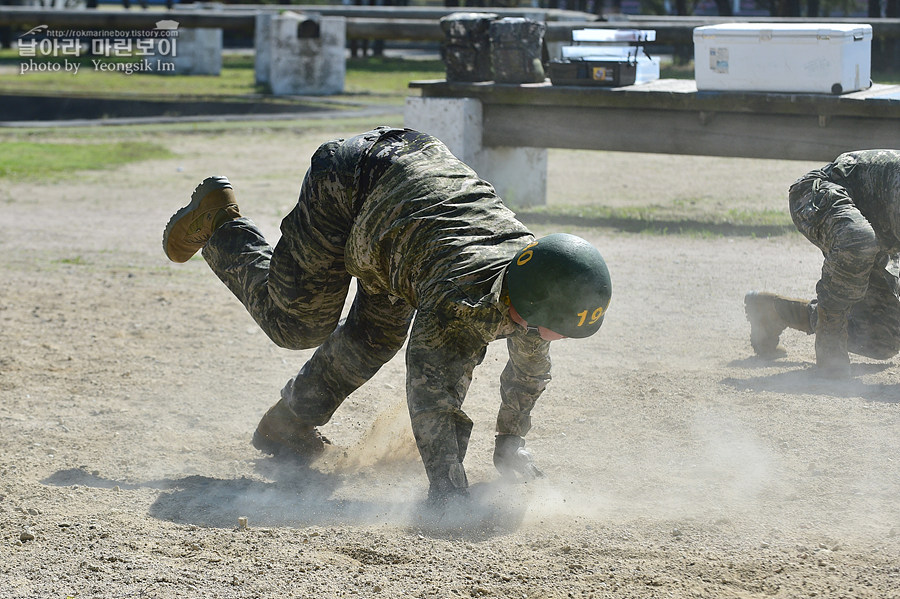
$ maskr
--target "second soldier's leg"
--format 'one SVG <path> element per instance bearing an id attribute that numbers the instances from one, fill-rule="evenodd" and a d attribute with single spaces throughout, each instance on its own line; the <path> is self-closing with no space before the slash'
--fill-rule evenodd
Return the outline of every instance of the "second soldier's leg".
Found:
<path id="1" fill-rule="evenodd" d="M 848 334 L 849 318 L 852 306 L 865 297 L 869 277 L 877 250 L 877 241 L 871 226 L 855 208 L 844 206 L 838 209 L 825 233 L 832 241 L 832 247 L 825 255 L 821 278 L 817 285 L 816 360 L 821 375 L 830 378 L 843 379 L 849 377 Z"/>
<path id="2" fill-rule="evenodd" d="M 346 165 L 335 164 L 335 156 L 341 146 L 338 140 L 322 144 L 314 154 L 302 184 L 297 204 L 281 223 L 281 237 L 274 249 L 270 247 L 257 227 L 249 219 L 241 218 L 225 223 L 214 232 L 203 250 L 203 255 L 210 267 L 240 300 L 265 333 L 278 345 L 290 349 L 304 349 L 318 346 L 333 331 L 339 320 L 351 279 L 344 262 L 344 249 L 351 224 L 346 208 Z"/>
<path id="3" fill-rule="evenodd" d="M 896 276 L 882 268 L 877 267 L 872 270 L 866 295 L 863 300 L 855 304 L 851 309 L 848 321 L 848 350 L 852 353 L 880 360 L 890 359 L 900 351 L 900 301 L 894 291 L 899 286 Z"/>
<path id="4" fill-rule="evenodd" d="M 815 330 L 811 322 L 811 314 L 815 309 L 808 300 L 798 299 L 767 292 L 751 291 L 744 298 L 746 316 L 751 326 L 751 345 L 757 355 L 768 359 L 786 356 L 786 351 L 779 342 L 781 333 L 787 328 L 795 329 L 811 335 Z"/>

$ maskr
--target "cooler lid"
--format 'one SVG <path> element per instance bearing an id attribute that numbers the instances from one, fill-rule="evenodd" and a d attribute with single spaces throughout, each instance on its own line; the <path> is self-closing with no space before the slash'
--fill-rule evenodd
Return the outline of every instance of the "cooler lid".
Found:
<path id="1" fill-rule="evenodd" d="M 872 27 L 868 24 L 818 23 L 759 23 L 731 23 L 697 27 L 693 31 L 693 40 L 722 37 L 756 39 L 812 38 L 827 39 L 871 39 L 872 33 Z"/>

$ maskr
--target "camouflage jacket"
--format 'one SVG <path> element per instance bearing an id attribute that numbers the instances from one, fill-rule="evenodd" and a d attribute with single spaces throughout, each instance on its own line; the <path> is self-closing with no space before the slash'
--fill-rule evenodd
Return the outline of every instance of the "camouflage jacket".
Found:
<path id="1" fill-rule="evenodd" d="M 863 150 L 842 154 L 833 162 L 822 169 L 822 176 L 828 180 L 845 188 L 859 211 L 871 224 L 882 247 L 891 253 L 900 252 L 900 150 Z"/>

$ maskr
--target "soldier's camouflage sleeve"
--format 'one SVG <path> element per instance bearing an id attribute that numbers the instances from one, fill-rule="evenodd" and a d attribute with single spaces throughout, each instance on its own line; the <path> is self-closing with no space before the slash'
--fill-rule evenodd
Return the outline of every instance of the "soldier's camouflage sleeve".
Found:
<path id="1" fill-rule="evenodd" d="M 550 343 L 542 339 L 536 333 L 513 335 L 506 340 L 510 359 L 500 377 L 501 406 L 498 413 L 496 428 L 497 433 L 524 436 L 531 428 L 531 410 L 551 379 L 550 371 L 551 363 L 549 352 Z"/>
<path id="2" fill-rule="evenodd" d="M 430 482 L 439 487 L 449 479 L 454 467 L 459 467 L 465 456 L 473 424 L 462 408 L 474 369 L 483 359 L 491 337 L 485 338 L 484 322 L 453 312 L 466 312 L 457 306 L 446 306 L 446 311 L 439 309 L 418 312 L 413 326 L 407 350 L 407 394 L 413 430 Z M 549 343 L 535 334 L 527 334 L 520 328 L 507 338 L 509 360 L 501 376 L 500 385 L 501 404 L 497 420 L 497 429 L 499 433 L 524 436 L 531 427 L 531 411 L 550 379 Z"/>
<path id="3" fill-rule="evenodd" d="M 431 310 L 418 312 L 412 328 L 406 354 L 407 370 L 407 397 L 413 432 L 432 488 L 445 489 L 452 487 L 466 487 L 465 480 L 450 484 L 455 469 L 460 469 L 465 456 L 473 424 L 461 408 L 472 379 L 473 369 L 482 361 L 486 351 L 486 342 L 463 323 L 453 319 L 446 314 Z"/>

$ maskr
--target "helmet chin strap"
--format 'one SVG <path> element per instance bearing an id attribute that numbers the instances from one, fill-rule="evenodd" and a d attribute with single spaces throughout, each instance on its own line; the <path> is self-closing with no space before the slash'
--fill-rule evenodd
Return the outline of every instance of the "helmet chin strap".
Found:
<path id="1" fill-rule="evenodd" d="M 556 333 L 547 328 L 534 325 L 529 325 L 527 321 L 517 312 L 512 304 L 509 304 L 509 310 L 510 316 L 515 323 L 525 328 L 527 334 L 528 333 L 538 335 L 543 339 L 547 341 L 551 341 L 565 338 L 565 336 Z"/>
<path id="2" fill-rule="evenodd" d="M 529 327 L 527 321 L 522 317 L 511 303 L 509 305 L 509 312 L 510 316 L 515 323 L 527 329 L 532 328 L 536 329 L 538 327 Z"/>

